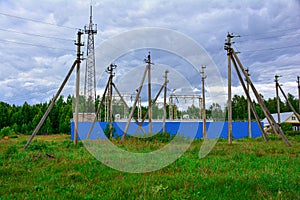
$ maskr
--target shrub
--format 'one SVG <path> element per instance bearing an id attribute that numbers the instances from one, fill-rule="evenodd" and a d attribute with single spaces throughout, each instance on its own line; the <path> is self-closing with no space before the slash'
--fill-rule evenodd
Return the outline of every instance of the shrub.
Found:
<path id="1" fill-rule="evenodd" d="M 288 123 L 281 123 L 281 128 L 283 132 L 290 131 L 294 130 L 293 129 L 292 125 Z"/>
<path id="2" fill-rule="evenodd" d="M 284 133 L 288 136 L 295 136 L 300 135 L 300 131 L 287 131 Z"/>
<path id="3" fill-rule="evenodd" d="M 7 136 L 14 135 L 14 130 L 12 128 L 8 127 L 5 127 L 1 129 L 0 134 L 1 137 Z"/>
<path id="4" fill-rule="evenodd" d="M 110 125 L 111 124 L 107 123 L 104 130 L 103 129 L 104 133 L 109 140 L 110 136 Z M 116 130 L 114 126 L 112 126 L 112 137 L 115 137 Z"/>

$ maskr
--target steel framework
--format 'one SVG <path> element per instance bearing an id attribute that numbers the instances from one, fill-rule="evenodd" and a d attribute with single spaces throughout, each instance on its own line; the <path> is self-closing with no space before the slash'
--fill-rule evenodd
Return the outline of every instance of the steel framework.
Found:
<path id="1" fill-rule="evenodd" d="M 95 111 L 96 90 L 96 78 L 95 74 L 96 74 L 95 65 L 95 61 L 94 40 L 94 35 L 97 34 L 97 24 L 94 24 L 92 18 L 92 4 L 90 7 L 90 20 L 89 25 L 84 27 L 84 33 L 88 35 L 87 42 L 86 64 L 85 76 L 84 93 L 85 100 L 84 107 L 84 112 L 89 113 L 94 113 Z"/>

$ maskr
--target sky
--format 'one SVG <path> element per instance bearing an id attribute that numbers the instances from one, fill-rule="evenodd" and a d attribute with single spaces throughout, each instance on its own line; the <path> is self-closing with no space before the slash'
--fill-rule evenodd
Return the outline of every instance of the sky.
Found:
<path id="1" fill-rule="evenodd" d="M 298 96 L 297 83 L 297 76 L 300 76 L 300 0 L 227 0 L 175 0 L 171 1 L 161 0 L 113 0 L 93 0 L 93 21 L 97 26 L 97 34 L 95 38 L 97 92 L 100 96 L 107 80 L 106 68 L 110 61 L 117 65 L 115 80 L 117 86 L 122 93 L 133 93 L 140 82 L 146 65 L 144 61 L 150 51 L 153 63 L 152 67 L 153 97 L 163 82 L 163 77 L 165 70 L 169 69 L 169 92 L 174 91 L 179 94 L 201 94 L 201 63 L 206 66 L 207 76 L 205 89 L 208 94 L 208 103 L 216 102 L 216 98 L 226 99 L 227 73 L 227 57 L 224 44 L 228 32 L 241 36 L 231 39 L 234 41 L 233 48 L 240 53 L 238 55 L 244 67 L 249 69 L 251 79 L 258 91 L 266 99 L 275 97 L 274 75 L 280 75 L 279 81 L 286 93 Z M 0 84 L 0 101 L 6 102 L 10 104 L 21 105 L 26 101 L 30 104 L 34 104 L 48 101 L 54 96 L 76 57 L 76 47 L 74 43 L 79 29 L 83 29 L 89 22 L 89 16 L 90 0 L 46 0 L 42 1 L 32 0 L 0 0 L 0 53 L 1 57 Z M 233 94 L 243 95 L 243 89 L 233 68 L 232 70 L 232 88 Z M 75 74 L 73 74 L 63 91 L 62 95 L 75 94 Z M 83 88 L 85 64 L 83 60 L 81 70 L 81 94 Z M 86 45 L 81 49 L 86 54 Z M 83 35 L 83 40 L 87 41 L 87 35 Z M 198 49 L 194 43 L 203 49 Z M 155 29 L 155 34 L 150 34 Z M 214 85 L 217 81 L 220 85 Z"/>

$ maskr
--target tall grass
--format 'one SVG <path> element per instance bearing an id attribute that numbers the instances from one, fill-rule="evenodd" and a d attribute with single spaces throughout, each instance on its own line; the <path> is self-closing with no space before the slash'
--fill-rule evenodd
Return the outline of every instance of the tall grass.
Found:
<path id="1" fill-rule="evenodd" d="M 261 139 L 249 139 L 235 140 L 231 146 L 224 140 L 220 140 L 210 154 L 202 159 L 197 158 L 202 141 L 198 140 L 194 141 L 187 152 L 172 164 L 158 171 L 140 174 L 132 174 L 118 171 L 110 168 L 98 161 L 89 154 L 81 142 L 75 147 L 66 134 L 56 136 L 38 136 L 32 143 L 26 151 L 21 150 L 27 139 L 24 135 L 16 139 L 0 140 L 0 199 L 127 199 L 264 199 L 300 199 L 300 193 L 300 136 L 290 137 L 293 147 L 287 148 L 280 138 L 274 137 L 267 144 Z M 143 151 L 147 152 L 160 147 L 166 143 L 158 140 L 148 141 L 129 138 L 125 144 L 114 143 L 129 151 L 138 152 Z M 53 157 L 46 156 L 51 154 Z"/>

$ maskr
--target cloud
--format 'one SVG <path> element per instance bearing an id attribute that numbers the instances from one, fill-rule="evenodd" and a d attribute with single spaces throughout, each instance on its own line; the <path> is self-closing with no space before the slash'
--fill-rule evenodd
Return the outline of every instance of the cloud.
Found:
<path id="1" fill-rule="evenodd" d="M 105 45 L 105 41 L 127 31 L 138 28 L 155 27 L 174 30 L 186 35 L 203 47 L 219 69 L 215 73 L 208 63 L 204 59 L 190 64 L 200 68 L 202 64 L 207 65 L 207 82 L 211 84 L 216 83 L 215 76 L 221 76 L 226 86 L 227 74 L 227 57 L 223 47 L 227 32 L 241 35 L 243 37 L 232 39 L 236 42 L 233 47 L 242 52 L 239 56 L 244 66 L 249 68 L 254 83 L 262 92 L 265 97 L 273 97 L 273 78 L 276 73 L 282 75 L 281 82 L 287 91 L 296 96 L 295 82 L 296 76 L 300 75 L 300 64 L 299 47 L 287 48 L 279 48 L 298 44 L 300 30 L 299 23 L 300 17 L 299 13 L 300 7 L 299 1 L 295 0 L 287 1 L 282 0 L 276 1 L 224 1 L 220 0 L 208 1 L 198 1 L 194 0 L 182 1 L 161 1 L 157 0 L 149 1 L 140 0 L 134 1 L 126 1 L 94 0 L 93 18 L 98 27 L 98 33 L 95 37 L 96 46 Z M 5 101 L 10 103 L 21 104 L 25 101 L 31 103 L 42 102 L 52 97 L 55 90 L 62 81 L 66 73 L 76 56 L 76 48 L 72 39 L 76 39 L 76 28 L 83 28 L 89 21 L 89 1 L 81 0 L 73 1 L 69 0 L 53 1 L 48 0 L 39 2 L 31 0 L 22 0 L 18 1 L 0 1 L 0 13 L 6 13 L 20 18 L 12 17 L 0 14 L 1 23 L 0 37 L 4 40 L 0 44 L 0 55 L 2 59 L 0 76 L 1 96 L 0 101 Z M 147 50 L 127 56 L 130 60 L 108 57 L 104 60 L 97 60 L 97 64 L 106 63 L 102 66 L 97 65 L 98 79 L 102 76 L 103 72 L 113 59 L 121 63 L 114 63 L 119 65 L 118 73 L 122 75 L 132 67 L 144 66 L 143 59 L 147 54 Z M 173 56 L 165 54 L 158 54 L 152 57 L 158 63 L 174 68 L 192 83 L 193 87 L 200 90 L 200 76 L 196 69 L 182 67 L 185 63 L 166 62 Z M 169 39 L 172 45 L 176 45 L 180 48 L 186 45 L 180 41 L 170 38 L 157 37 L 157 42 Z M 134 44 L 136 38 L 132 38 L 126 43 L 114 43 L 115 52 L 127 45 Z M 242 94 L 237 77 L 233 74 L 233 87 Z M 72 92 L 74 85 L 74 76 L 68 85 L 68 92 Z M 211 85 L 210 92 L 218 91 L 219 85 Z M 39 23 L 21 18 L 27 18 L 48 23 Z M 105 51 L 104 47 L 95 50 L 101 54 L 100 49 Z M 38 37 L 30 34 L 34 34 L 48 37 Z M 98 81 L 105 84 L 105 78 Z M 29 35 L 12 32 L 30 33 Z M 185 71 L 191 69 L 190 74 Z M 84 62 L 81 67 L 84 71 Z M 81 50 L 86 51 L 86 46 Z M 100 92 L 103 88 L 97 88 Z M 83 39 L 87 39 L 86 34 Z M 145 37 L 145 42 L 149 38 Z M 191 53 L 194 48 L 190 48 Z M 68 40 L 56 39 L 63 38 Z M 28 44 L 39 45 L 33 46 Z"/>

